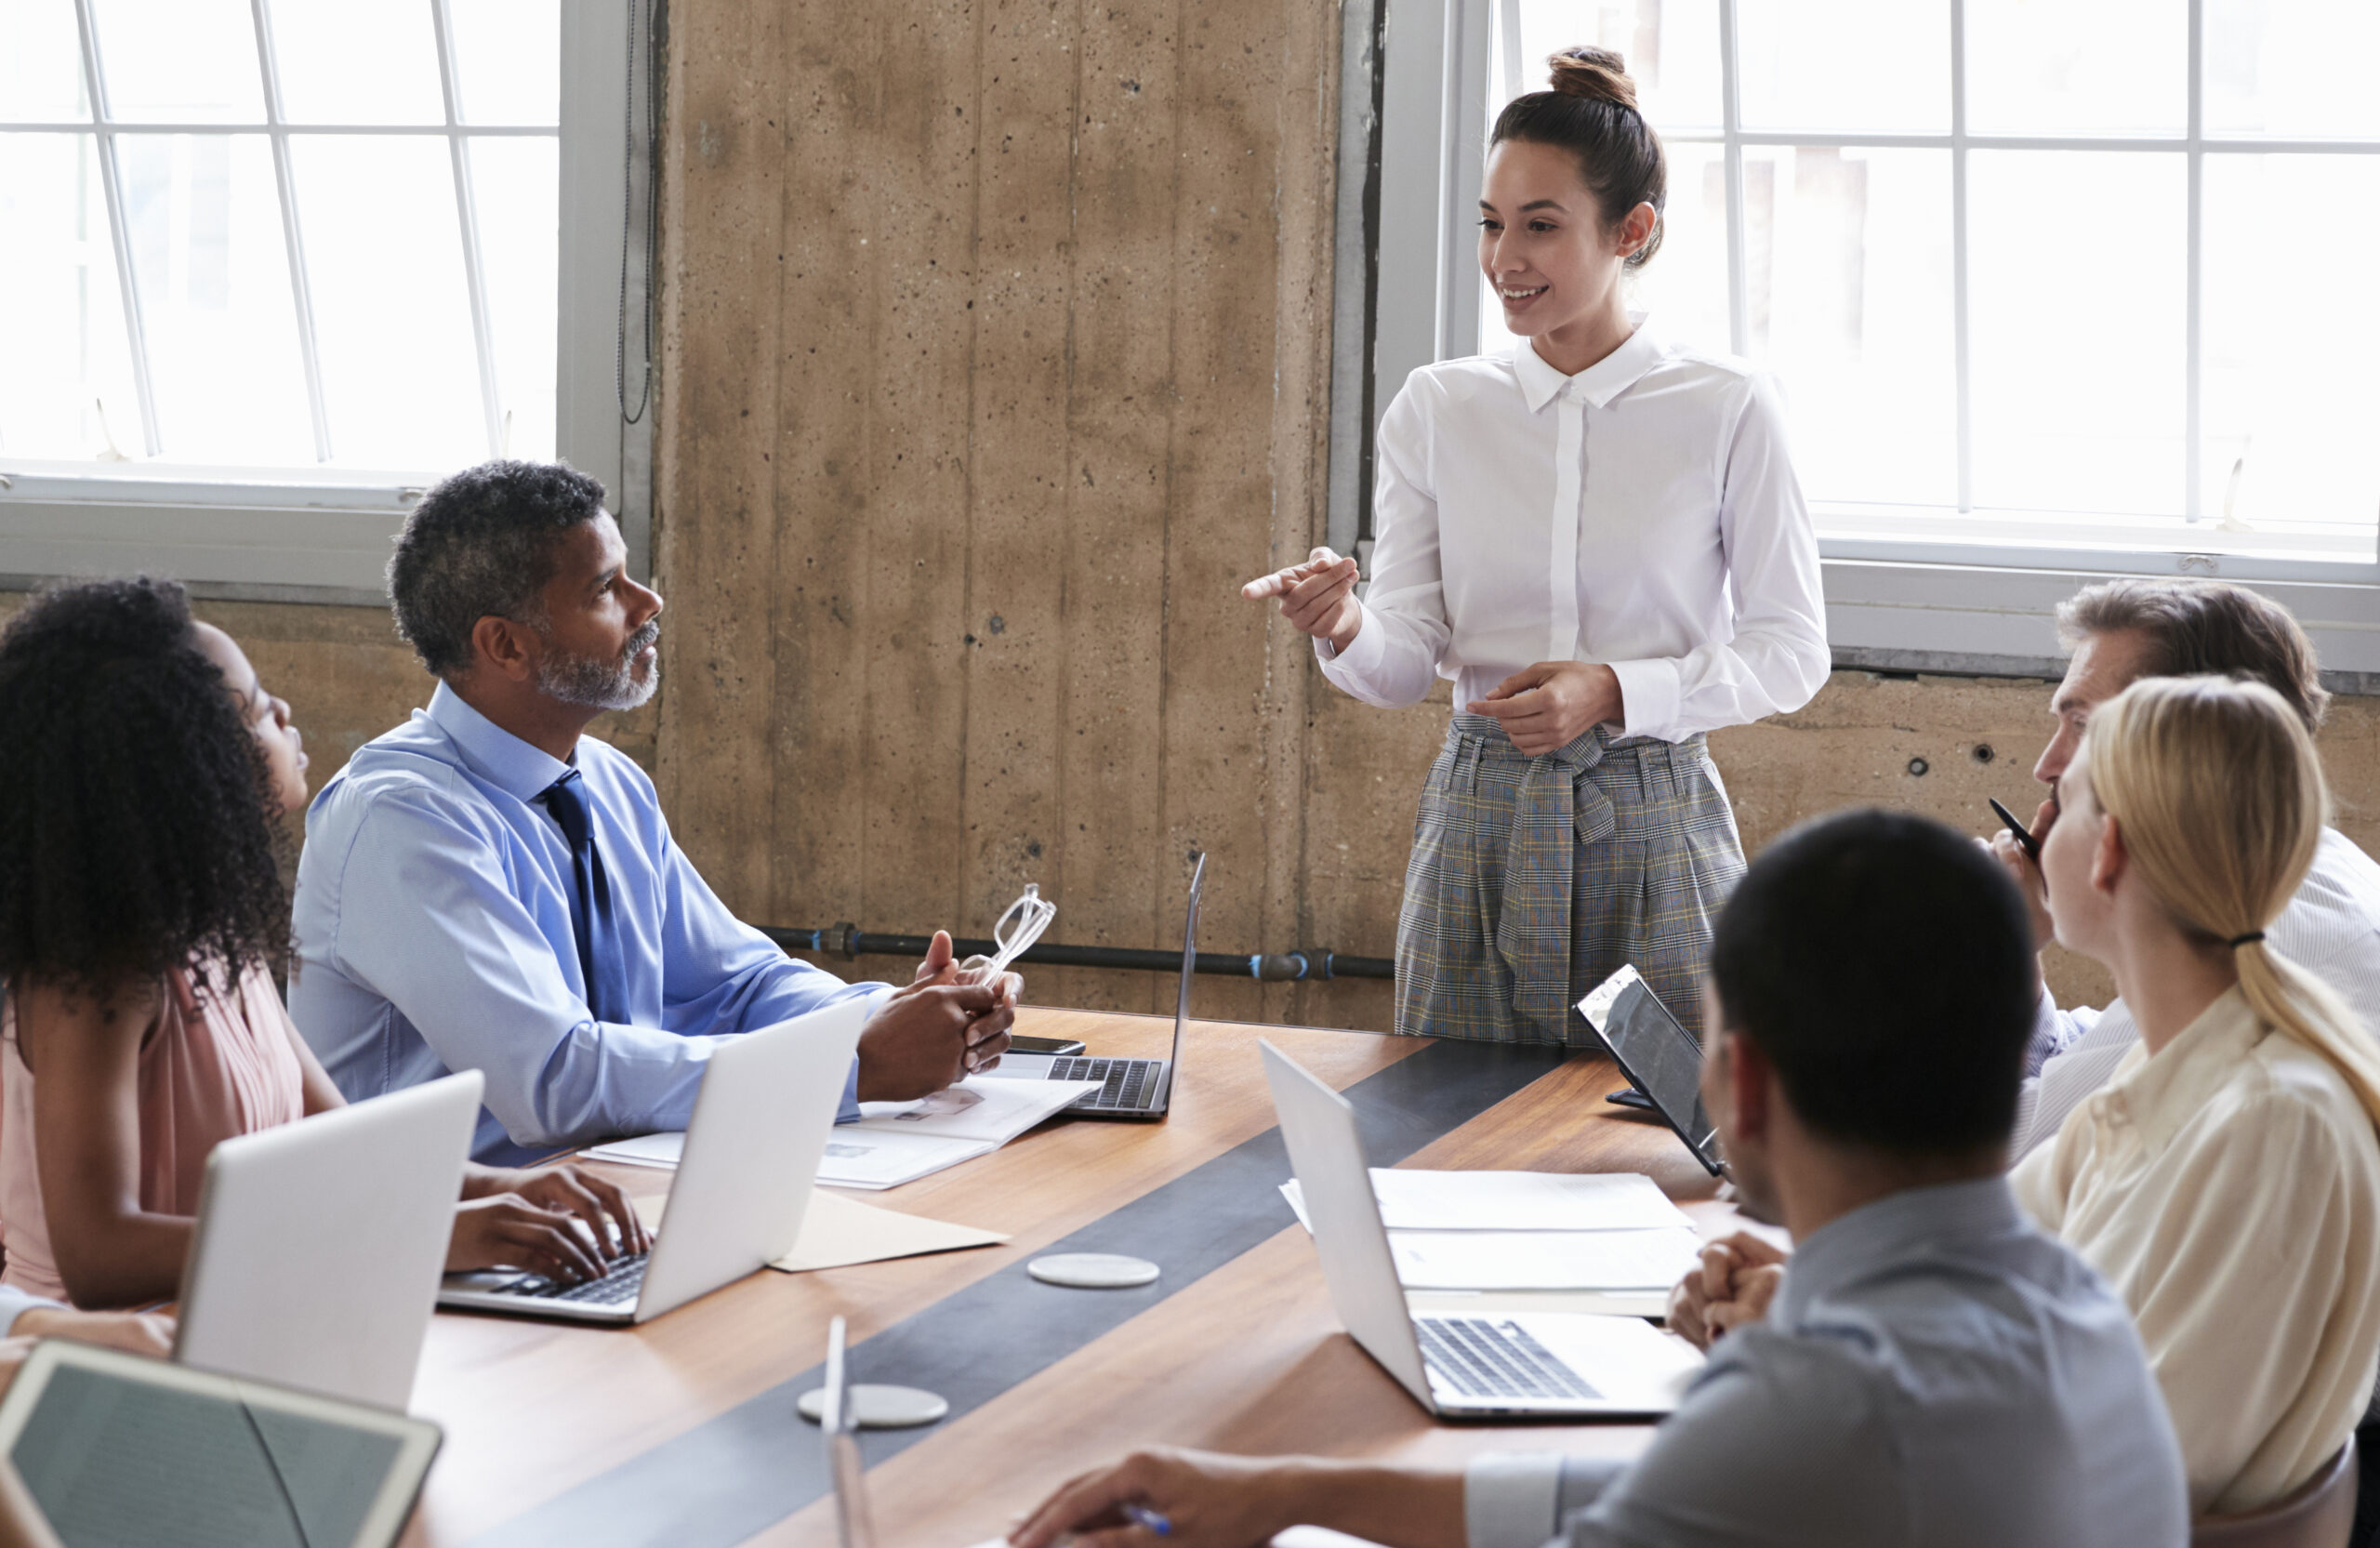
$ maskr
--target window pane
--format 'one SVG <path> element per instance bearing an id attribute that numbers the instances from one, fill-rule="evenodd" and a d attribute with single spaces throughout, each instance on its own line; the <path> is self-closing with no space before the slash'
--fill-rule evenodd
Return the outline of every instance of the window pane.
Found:
<path id="1" fill-rule="evenodd" d="M 1638 87 L 1640 106 L 1654 125 L 1715 127 L 1722 123 L 1717 0 L 1609 0 L 1585 7 L 1573 0 L 1520 0 L 1520 82 L 1523 91 L 1543 90 L 1548 81 L 1545 59 L 1557 51 L 1585 44 L 1619 50 Z"/>
<path id="2" fill-rule="evenodd" d="M 1803 148 L 1747 150 L 1748 284 L 1755 356 L 1778 374 L 1789 395 L 1797 466 L 1805 493 L 1814 500 L 1950 505 L 1956 501 L 1956 429 L 1950 158 L 1948 152 Z"/>
<path id="3" fill-rule="evenodd" d="M 443 138 L 293 136 L 291 142 L 336 460 L 364 467 L 439 471 L 483 460 L 487 447 L 447 144 Z"/>
<path id="4" fill-rule="evenodd" d="M 55 123 L 89 120 L 75 15 L 71 0 L 0 0 L 0 121 Z"/>
<path id="5" fill-rule="evenodd" d="M 1744 127 L 1757 130 L 1812 129 L 1866 132 L 1949 132 L 1950 125 L 1949 7 L 1940 0 L 1741 0 L 1739 9 L 1739 52 Z"/>
<path id="6" fill-rule="evenodd" d="M 103 84 L 112 117 L 126 122 L 262 123 L 264 114 L 252 17 L 245 0 L 91 0 L 99 36 Z"/>
<path id="7" fill-rule="evenodd" d="M 170 136 L 138 133 L 118 138 L 117 152 L 135 280 L 139 289 L 163 455 L 180 462 L 311 463 L 314 451 L 270 144 L 262 135 Z"/>
<path id="8" fill-rule="evenodd" d="M 1969 192 L 1974 485 L 1977 504 L 1984 507 L 2179 515 L 2183 502 L 2185 168 L 2180 153 L 1977 151 L 1970 157 Z"/>
<path id="9" fill-rule="evenodd" d="M 75 460 L 96 456 L 109 445 L 95 400 L 104 401 L 106 421 L 118 451 L 139 456 L 143 443 L 94 137 L 86 135 L 0 135 L 0 290 L 10 297 L 6 370 L 0 370 L 0 456 Z"/>
<path id="10" fill-rule="evenodd" d="M 510 416 L 508 456 L 549 459 L 554 450 L 557 362 L 558 253 L 558 142 L 550 138 L 472 139 L 469 150 L 483 252 L 483 271 L 494 333 L 501 405 Z"/>
<path id="11" fill-rule="evenodd" d="M 559 125 L 559 0 L 450 0 L 451 23 L 464 120 L 474 125 Z M 640 38 L 639 72 L 643 73 L 642 42 Z"/>
<path id="12" fill-rule="evenodd" d="M 2301 138 L 2380 137 L 2380 93 L 2372 89 L 2371 60 L 2380 50 L 2380 7 L 2331 0 L 2205 0 L 2205 120 L 2211 135 L 2270 134 Z"/>
<path id="13" fill-rule="evenodd" d="M 2369 365 L 2380 349 L 2380 298 L 2371 284 L 2371 255 L 2380 244 L 2380 159 L 2346 155 L 2262 156 L 2209 155 L 2204 169 L 2202 500 L 2204 514 L 2266 528 L 2281 523 L 2340 523 L 2360 531 L 2367 559 L 2380 505 L 2380 469 L 2370 456 L 2373 429 L 2380 421 L 2380 386 Z"/>
<path id="14" fill-rule="evenodd" d="M 2187 0 L 1968 0 L 1965 8 L 1969 129 L 1978 133 L 2047 134 L 2097 132 L 2182 134 L 2187 117 Z"/>
<path id="15" fill-rule="evenodd" d="M 270 0 L 269 7 L 284 118 L 295 124 L 443 124 L 444 115 L 431 10 L 428 0 Z"/>

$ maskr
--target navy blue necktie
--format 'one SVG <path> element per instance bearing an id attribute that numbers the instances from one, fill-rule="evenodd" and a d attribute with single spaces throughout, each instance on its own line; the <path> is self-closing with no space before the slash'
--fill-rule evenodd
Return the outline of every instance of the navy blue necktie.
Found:
<path id="1" fill-rule="evenodd" d="M 590 814 L 581 785 L 580 770 L 570 769 L 540 796 L 574 851 L 575 892 L 571 921 L 588 1008 L 598 1021 L 627 1025 L 631 1019 L 623 952 L 609 881 L 593 835 Z"/>

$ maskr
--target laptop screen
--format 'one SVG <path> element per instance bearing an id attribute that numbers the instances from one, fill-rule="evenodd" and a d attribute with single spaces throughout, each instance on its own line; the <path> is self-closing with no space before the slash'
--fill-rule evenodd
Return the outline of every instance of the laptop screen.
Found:
<path id="1" fill-rule="evenodd" d="M 1170 1102 L 1174 1077 L 1179 1068 L 1183 1040 L 1189 1018 L 1192 985 L 1196 971 L 1196 936 L 1207 855 L 1202 852 L 1197 856 L 1188 896 L 1175 1028 L 1170 1055 L 1162 1077 L 1163 1086 L 1153 1104 L 1160 1112 Z"/>
<path id="2" fill-rule="evenodd" d="M 1701 1048 L 1631 967 L 1622 969 L 1580 1003 L 1580 1009 L 1612 1051 L 1617 1063 L 1712 1175 L 1721 1175 L 1723 1169 L 1712 1129 L 1702 1104 L 1699 1087 Z"/>

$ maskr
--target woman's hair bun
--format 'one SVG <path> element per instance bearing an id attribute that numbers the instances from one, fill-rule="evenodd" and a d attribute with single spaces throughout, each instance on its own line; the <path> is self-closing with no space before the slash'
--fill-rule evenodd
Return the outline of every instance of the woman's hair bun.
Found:
<path id="1" fill-rule="evenodd" d="M 1626 72 L 1624 58 L 1616 50 L 1582 45 L 1550 56 L 1551 89 L 1562 95 L 1607 102 L 1633 110 L 1638 107 L 1635 84 Z"/>

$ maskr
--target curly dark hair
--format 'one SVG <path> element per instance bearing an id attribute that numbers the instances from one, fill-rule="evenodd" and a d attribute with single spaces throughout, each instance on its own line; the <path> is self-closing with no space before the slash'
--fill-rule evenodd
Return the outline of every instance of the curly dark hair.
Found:
<path id="1" fill-rule="evenodd" d="M 431 488 L 408 516 L 388 569 L 388 586 L 398 631 L 414 647 L 429 671 L 444 679 L 470 665 L 472 630 L 480 619 L 493 615 L 543 628 L 547 622 L 540 593 L 555 574 L 554 548 L 562 534 L 603 513 L 604 488 L 599 480 L 559 464 L 497 459 L 452 474 Z"/>
<path id="2" fill-rule="evenodd" d="M 178 583 L 143 577 L 66 584 L 36 597 L 0 633 L 0 976 L 99 994 L 210 958 L 241 968 L 286 959 L 291 910 L 281 867 L 285 829 L 272 817 L 271 770 L 219 669 L 196 643 L 187 595 Z"/>

